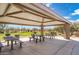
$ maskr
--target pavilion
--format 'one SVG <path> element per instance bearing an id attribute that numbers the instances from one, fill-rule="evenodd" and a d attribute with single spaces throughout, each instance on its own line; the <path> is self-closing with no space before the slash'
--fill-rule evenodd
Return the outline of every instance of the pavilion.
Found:
<path id="1" fill-rule="evenodd" d="M 49 8 L 44 5 L 45 4 L 37 3 L 0 3 L 0 23 L 11 24 L 25 25 L 28 26 L 36 26 L 41 27 L 41 33 L 42 37 L 44 34 L 44 30 L 43 32 L 44 28 L 44 27 L 49 26 L 58 26 L 62 25 L 64 27 L 65 31 L 65 37 L 66 39 L 70 39 L 70 30 L 69 32 L 70 29 L 69 28 L 71 23 L 63 17 L 59 15 L 55 12 Z"/>

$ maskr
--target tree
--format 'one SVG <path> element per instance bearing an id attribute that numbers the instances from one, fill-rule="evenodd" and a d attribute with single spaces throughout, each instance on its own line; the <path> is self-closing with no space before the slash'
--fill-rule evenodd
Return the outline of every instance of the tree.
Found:
<path id="1" fill-rule="evenodd" d="M 0 24 L 0 33 L 4 33 L 6 28 L 7 28 L 7 24 Z"/>
<path id="2" fill-rule="evenodd" d="M 72 36 L 75 31 L 78 31 L 79 27 L 79 25 L 78 24 L 75 24 L 71 25 L 71 26 L 70 30 Z"/>
<path id="3" fill-rule="evenodd" d="M 64 33 L 64 29 L 63 26 L 58 26 L 54 28 L 53 31 L 55 31 L 59 33 L 63 33 L 62 34 Z"/>
<path id="4" fill-rule="evenodd" d="M 39 30 L 36 28 L 31 29 L 35 32 Z"/>
<path id="5" fill-rule="evenodd" d="M 79 25 L 78 24 L 74 24 L 70 26 L 70 34 L 73 35 L 73 33 L 79 30 Z M 54 28 L 53 31 L 55 31 L 59 33 L 62 33 L 63 35 L 64 31 L 64 27 L 62 26 L 58 26 Z"/>

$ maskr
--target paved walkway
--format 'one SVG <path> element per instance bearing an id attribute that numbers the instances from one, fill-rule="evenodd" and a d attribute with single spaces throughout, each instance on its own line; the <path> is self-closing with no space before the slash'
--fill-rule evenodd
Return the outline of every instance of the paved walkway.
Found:
<path id="1" fill-rule="evenodd" d="M 72 36 L 71 40 L 67 40 L 59 36 L 57 36 L 56 39 L 45 39 L 45 42 L 37 43 L 37 44 L 32 41 L 33 42 L 29 42 L 29 38 L 21 38 L 20 41 L 21 39 L 24 43 L 23 46 L 24 47 L 20 49 L 19 47 L 18 49 L 18 45 L 16 46 L 14 46 L 14 50 L 11 51 L 10 49 L 9 51 L 10 47 L 5 47 L 3 48 L 1 53 L 0 54 L 3 55 L 79 55 L 79 38 L 73 38 Z"/>

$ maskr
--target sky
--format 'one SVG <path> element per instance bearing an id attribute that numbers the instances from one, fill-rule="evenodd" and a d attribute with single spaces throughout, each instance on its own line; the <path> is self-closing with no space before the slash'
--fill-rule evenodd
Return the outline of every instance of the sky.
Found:
<path id="1" fill-rule="evenodd" d="M 75 22 L 79 21 L 79 3 L 48 3 L 44 5 L 46 5 L 46 6 L 50 8 L 50 9 L 54 11 L 68 20 L 72 22 Z"/>
<path id="2" fill-rule="evenodd" d="M 45 3 L 46 6 L 50 8 L 50 9 L 54 11 L 58 14 L 62 16 L 71 22 L 78 22 L 79 20 L 79 3 Z M 40 27 L 27 26 L 22 26 L 16 25 L 18 26 L 13 25 L 9 25 L 12 27 L 23 28 L 38 28 Z M 52 28 L 51 26 L 50 28 Z"/>
<path id="3" fill-rule="evenodd" d="M 31 29 L 35 28 L 39 29 L 39 27 L 35 26 L 28 26 L 20 25 L 8 24 L 9 27 L 16 28 L 20 28 L 18 29 L 23 28 Z"/>

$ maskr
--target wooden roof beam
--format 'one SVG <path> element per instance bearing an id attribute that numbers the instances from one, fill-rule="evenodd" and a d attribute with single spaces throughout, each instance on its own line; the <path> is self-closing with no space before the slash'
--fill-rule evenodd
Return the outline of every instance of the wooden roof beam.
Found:
<path id="1" fill-rule="evenodd" d="M 40 9 L 47 12 L 48 13 L 50 13 L 52 15 L 51 13 L 45 10 L 40 8 L 40 7 L 37 6 L 32 3 L 31 4 Z M 61 22 L 68 23 L 68 22 L 61 20 L 55 19 Z M 61 17 L 63 16 L 57 15 Z M 46 5 L 41 4 L 44 6 Z M 55 13 L 57 14 L 56 11 Z M 64 16 L 63 18 L 65 19 Z M 46 8 L 48 8 L 47 6 Z M 51 10 L 51 9 L 50 8 L 50 10 Z"/>
<path id="2" fill-rule="evenodd" d="M 50 20 L 53 20 L 51 19 L 55 20 L 66 23 L 65 21 L 59 20 L 58 20 L 47 15 L 40 12 L 28 7 L 23 5 L 19 3 L 18 4 L 16 3 L 13 4 L 20 6 L 18 7 L 22 7 L 33 11 L 45 16 L 45 17 L 42 18 L 49 17 Z M 34 6 L 35 6 L 35 5 L 34 4 Z"/>
<path id="3" fill-rule="evenodd" d="M 44 25 L 44 27 L 53 26 L 61 26 L 59 25 L 63 26 L 65 24 L 55 24 L 51 25 Z"/>
<path id="4" fill-rule="evenodd" d="M 22 11 L 15 11 L 17 12 L 7 13 L 5 16 L 16 14 L 24 12 Z"/>
<path id="5" fill-rule="evenodd" d="M 33 11 L 29 10 L 31 11 L 26 11 L 30 9 L 27 8 L 27 10 L 23 9 L 25 8 L 17 4 L 13 4 L 13 5 L 22 10 L 24 11 L 22 12 L 25 12 L 33 14 L 37 16 L 49 19 L 52 19 L 48 17 L 38 13 L 39 12 L 35 12 L 35 10 Z"/>
<path id="6" fill-rule="evenodd" d="M 50 21 L 46 21 L 43 23 L 46 23 L 55 21 L 57 20 L 54 20 Z"/>
<path id="7" fill-rule="evenodd" d="M 17 23 L 7 22 L 0 22 L 0 24 L 13 24 L 18 25 L 22 25 L 27 26 L 25 25 L 30 26 L 36 26 L 40 27 L 40 25 L 36 25 L 28 24 L 21 24 Z"/>
<path id="8" fill-rule="evenodd" d="M 23 8 L 28 9 L 32 11 L 40 14 L 40 15 L 46 16 L 44 17 L 42 18 L 48 17 L 48 19 L 52 19 L 51 20 L 55 18 L 52 18 L 49 16 L 40 12 L 28 7 L 18 3 L 19 4 L 15 3 L 13 3 L 17 6 L 19 7 L 17 8 L 23 7 L 22 10 Z M 56 18 L 55 20 L 57 20 Z M 26 11 L 26 10 L 25 9 L 25 11 Z M 41 16 L 41 17 L 42 17 L 43 16 Z"/>
<path id="9" fill-rule="evenodd" d="M 31 21 L 39 23 L 42 23 L 39 21 L 33 20 L 24 18 L 13 16 L 7 16 L 10 17 L 15 18 L 27 21 Z"/>
<path id="10" fill-rule="evenodd" d="M 3 14 L 4 16 L 6 14 L 11 5 L 12 4 L 8 4 Z"/>

